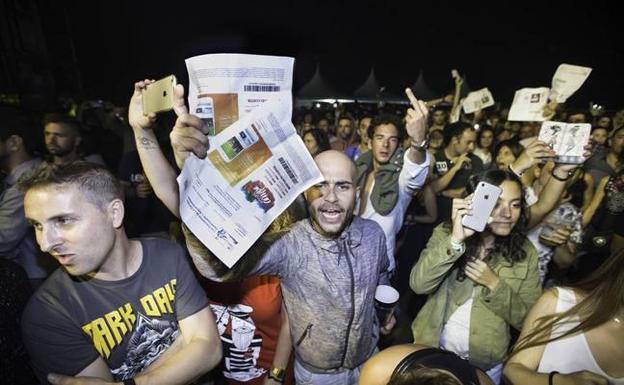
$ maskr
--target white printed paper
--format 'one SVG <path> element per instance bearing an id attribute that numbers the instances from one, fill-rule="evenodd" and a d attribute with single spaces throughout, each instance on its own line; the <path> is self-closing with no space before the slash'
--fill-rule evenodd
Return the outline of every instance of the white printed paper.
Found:
<path id="1" fill-rule="evenodd" d="M 186 161 L 178 180 L 180 195 L 180 212 L 182 220 L 199 240 L 228 267 L 232 267 L 264 232 L 273 220 L 291 204 L 297 196 L 311 186 L 323 180 L 321 174 L 291 122 L 290 105 L 281 99 L 268 101 L 210 139 L 210 151 L 203 161 L 192 154 Z"/>
<path id="2" fill-rule="evenodd" d="M 239 54 L 208 54 L 185 59 L 189 76 L 188 100 L 191 112 L 204 120 L 209 130 L 209 136 L 213 136 L 221 132 L 242 117 L 250 113 L 269 100 L 279 100 L 289 113 L 292 108 L 292 83 L 294 59 L 289 57 L 285 57 Z"/>
<path id="3" fill-rule="evenodd" d="M 516 91 L 514 97 L 508 116 L 508 121 L 544 121 L 543 110 L 548 101 L 550 89 L 546 87 L 542 87 L 540 88 L 524 88 Z"/>
<path id="4" fill-rule="evenodd" d="M 567 99 L 577 91 L 583 84 L 592 71 L 592 68 L 566 64 L 560 64 L 553 76 L 550 99 L 558 102 L 559 103 L 565 103 Z"/>
<path id="5" fill-rule="evenodd" d="M 558 122 L 547 121 L 542 123 L 538 139 L 544 142 L 555 151 L 556 155 L 554 160 L 558 163 L 562 163 L 581 164 L 585 159 L 583 156 L 584 148 L 589 141 L 591 128 L 591 124 L 584 123 L 576 124 L 569 124 Z"/>
<path id="6" fill-rule="evenodd" d="M 482 88 L 482 89 L 469 93 L 465 99 L 463 105 L 464 112 L 468 114 L 488 107 L 494 105 L 494 99 L 490 91 L 486 88 Z"/>

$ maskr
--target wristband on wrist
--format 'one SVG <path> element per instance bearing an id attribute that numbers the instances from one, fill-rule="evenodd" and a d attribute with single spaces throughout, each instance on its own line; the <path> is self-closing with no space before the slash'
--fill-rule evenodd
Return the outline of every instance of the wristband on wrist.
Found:
<path id="1" fill-rule="evenodd" d="M 450 242 L 452 252 L 456 255 L 460 255 L 464 253 L 465 251 L 465 243 L 463 242 L 459 243 L 455 242 L 451 237 Z"/>
<path id="2" fill-rule="evenodd" d="M 553 378 L 555 374 L 559 374 L 559 372 L 557 371 L 551 371 L 549 374 L 548 379 L 548 383 L 549 385 L 553 385 Z"/>
<path id="3" fill-rule="evenodd" d="M 552 176 L 555 180 L 557 180 L 563 182 L 565 182 L 569 180 L 571 176 L 572 175 L 568 174 L 567 177 L 563 178 L 557 176 L 554 170 L 553 169 Z"/>

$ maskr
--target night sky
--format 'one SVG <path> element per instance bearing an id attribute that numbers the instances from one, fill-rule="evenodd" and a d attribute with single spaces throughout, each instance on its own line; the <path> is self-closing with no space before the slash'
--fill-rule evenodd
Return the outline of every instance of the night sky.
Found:
<path id="1" fill-rule="evenodd" d="M 187 79 L 184 59 L 197 54 L 229 52 L 287 55 L 296 57 L 295 91 L 312 77 L 317 62 L 326 81 L 343 93 L 350 93 L 365 81 L 371 67 L 375 68 L 378 81 L 397 94 L 414 82 L 422 69 L 429 87 L 440 94 L 451 89 L 450 69 L 457 68 L 464 73 L 471 88 L 489 87 L 497 100 L 510 102 L 515 90 L 522 87 L 548 86 L 557 65 L 563 62 L 595 68 L 581 90 L 570 99 L 569 104 L 585 105 L 590 99 L 614 107 L 624 105 L 621 95 L 624 84 L 624 51 L 621 39 L 621 20 L 612 3 L 604 1 L 530 2 L 453 2 L 437 0 L 421 1 L 284 1 L 280 2 L 231 0 L 218 2 L 106 1 L 67 2 L 67 16 L 86 96 L 109 99 L 125 104 L 134 80 L 145 77 L 158 78 L 173 72 L 186 85 Z"/>

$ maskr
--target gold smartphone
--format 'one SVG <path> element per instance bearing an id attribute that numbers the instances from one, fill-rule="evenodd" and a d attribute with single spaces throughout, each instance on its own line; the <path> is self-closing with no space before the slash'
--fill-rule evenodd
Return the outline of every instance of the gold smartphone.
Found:
<path id="1" fill-rule="evenodd" d="M 155 82 L 147 86 L 142 92 L 143 100 L 143 111 L 145 115 L 152 113 L 157 113 L 172 110 L 174 105 L 173 96 L 173 89 L 176 84 L 176 79 L 174 75 L 170 75 Z"/>

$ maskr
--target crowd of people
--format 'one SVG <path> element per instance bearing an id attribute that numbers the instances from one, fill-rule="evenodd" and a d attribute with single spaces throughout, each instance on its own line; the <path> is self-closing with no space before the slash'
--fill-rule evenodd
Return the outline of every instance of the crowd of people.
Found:
<path id="1" fill-rule="evenodd" d="M 39 117 L 11 108 L 1 109 L 0 153 L 3 181 L 0 199 L 0 377 L 9 384 L 287 384 L 624 384 L 624 227 L 624 110 L 578 109 L 550 102 L 543 111 L 545 120 L 591 124 L 591 138 L 582 164 L 555 163 L 553 148 L 538 139 L 540 123 L 507 121 L 508 109 L 498 105 L 470 114 L 463 114 L 460 101 L 461 77 L 453 94 L 434 101 L 421 101 L 407 88 L 405 105 L 346 104 L 294 109 L 293 123 L 324 178 L 283 211 L 239 262 L 229 269 L 180 220 L 177 177 L 189 155 L 205 158 L 211 145 L 205 121 L 189 113 L 182 85 L 175 86 L 173 114 L 144 115 L 142 92 L 153 80 L 136 82 L 127 109 L 99 101 L 82 104 L 76 114 L 52 113 Z M 479 209 L 473 200 L 476 187 L 483 182 L 499 187 L 501 193 L 481 233 L 466 226 L 462 219 Z M 378 285 L 392 285 L 402 296 L 391 318 L 376 317 L 375 292 Z"/>

